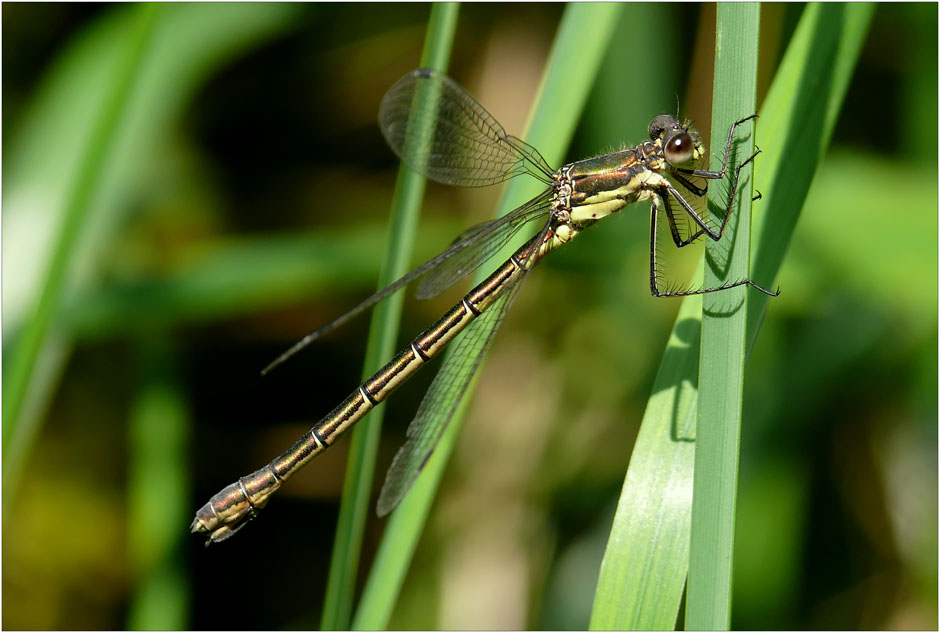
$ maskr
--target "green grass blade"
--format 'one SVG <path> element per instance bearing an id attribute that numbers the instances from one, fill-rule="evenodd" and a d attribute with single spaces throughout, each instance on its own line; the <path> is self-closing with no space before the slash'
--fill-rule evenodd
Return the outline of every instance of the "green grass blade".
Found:
<path id="1" fill-rule="evenodd" d="M 256 239 L 223 238 L 210 241 L 203 247 L 182 252 L 187 264 L 157 278 L 147 277 L 114 283 L 80 294 L 65 302 L 58 323 L 69 336 L 80 341 L 135 334 L 143 325 L 184 326 L 259 312 L 266 309 L 280 309 L 301 297 L 328 296 L 352 287 L 371 285 L 379 275 L 381 263 L 375 254 L 383 252 L 388 242 L 388 220 L 363 221 L 353 234 L 344 229 L 326 228 Z M 416 245 L 414 259 L 423 261 L 435 255 L 434 245 L 445 243 L 463 228 L 455 218 L 423 221 L 421 229 L 422 240 Z"/>
<path id="2" fill-rule="evenodd" d="M 345 630 L 349 628 L 355 584 L 365 525 L 369 510 L 371 489 L 379 443 L 384 406 L 379 406 L 371 415 L 368 423 L 359 425 L 353 430 L 340 510 L 333 550 L 321 625 L 323 630 Z M 392 204 L 392 216 L 386 257 L 379 280 L 379 288 L 386 286 L 407 272 L 410 265 L 426 179 L 402 165 L 399 172 Z M 395 350 L 404 294 L 400 292 L 378 306 L 373 313 L 363 375 L 368 378 Z M 448 64 L 457 20 L 459 5 L 451 2 L 432 5 L 421 66 L 445 71 Z"/>
<path id="3" fill-rule="evenodd" d="M 689 541 L 688 536 L 691 510 L 700 331 L 701 297 L 690 297 L 683 301 L 656 377 L 633 451 L 601 567 L 590 622 L 591 630 L 670 630 L 674 628 L 683 592 L 688 564 Z"/>
<path id="4" fill-rule="evenodd" d="M 102 13 L 65 46 L 45 72 L 20 124 L 11 136 L 4 171 L 4 219 L 11 230 L 3 234 L 3 321 L 5 350 L 3 440 L 3 504 L 9 508 L 31 449 L 44 420 L 42 415 L 72 347 L 74 307 L 95 292 L 104 257 L 137 207 L 127 202 L 153 186 L 153 143 L 159 143 L 176 116 L 211 73 L 247 49 L 289 28 L 297 11 L 292 5 L 237 5 L 222 13 L 209 5 L 179 4 L 160 7 L 147 52 L 134 72 L 134 85 L 121 109 L 119 126 L 100 161 L 90 161 L 93 131 L 106 110 L 118 69 L 129 62 L 127 38 L 134 36 L 139 5 L 123 5 Z M 71 250 L 55 311 L 31 375 L 13 368 L 28 329 L 39 327 L 31 320 L 54 257 L 65 258 L 65 250 Z M 64 249 L 56 240 L 66 213 L 75 208 L 79 183 L 94 178 L 92 200 L 74 236 L 77 243 Z M 25 402 L 14 406 L 13 392 L 21 389 L 12 383 L 27 378 Z M 15 419 L 7 414 L 8 406 L 21 410 Z M 125 320 L 119 329 L 133 330 L 134 324 Z M 172 306 L 163 305 L 163 315 L 172 312 Z M 129 306 L 136 298 L 125 297 Z M 51 297 L 50 284 L 44 290 Z"/>
<path id="5" fill-rule="evenodd" d="M 765 151 L 755 169 L 755 187 L 765 195 L 757 206 L 752 228 L 752 254 L 751 275 L 758 283 L 771 281 L 779 269 L 814 175 L 828 147 L 875 8 L 874 4 L 809 4 L 806 9 L 760 111 L 757 142 Z M 748 349 L 752 348 L 768 297 L 751 293 L 748 298 Z"/>
<path id="6" fill-rule="evenodd" d="M 620 9 L 619 5 L 574 4 L 567 7 L 561 21 L 525 138 L 539 149 L 550 163 L 559 164 L 569 143 L 601 62 Z M 460 427 L 463 412 L 472 393 L 471 386 L 447 431 L 413 488 L 390 518 L 353 624 L 356 629 L 377 630 L 386 628 L 419 537 Z M 516 179 L 508 184 L 499 213 L 503 214 L 537 194 L 541 186 L 531 179 Z M 585 39 L 583 33 L 591 33 L 592 37 Z"/>
<path id="7" fill-rule="evenodd" d="M 674 629 L 688 567 L 698 372 L 700 297 L 689 297 L 683 302 L 656 378 L 630 462 L 601 569 L 591 619 L 591 629 Z M 828 143 L 873 11 L 870 5 L 823 5 L 807 5 L 761 110 L 758 143 L 764 151 L 755 167 L 755 187 L 763 192 L 763 199 L 755 205 L 751 243 L 751 278 L 767 286 L 775 278 L 815 168 Z M 747 351 L 752 348 L 766 298 L 753 291 L 748 296 Z M 832 80 L 818 82 L 820 73 Z"/>
<path id="8" fill-rule="evenodd" d="M 746 315 L 746 295 L 754 290 L 739 287 L 703 296 L 702 336 L 699 364 L 699 403 L 697 420 L 686 617 L 686 626 L 691 629 L 720 630 L 730 628 L 732 562 L 745 355 Z M 756 107 L 758 35 L 760 15 L 759 5 L 750 3 L 719 3 L 717 12 L 712 129 L 712 169 L 719 166 L 715 145 L 734 121 L 754 112 Z M 706 248 L 705 287 L 714 287 L 748 277 L 752 168 L 743 170 L 734 207 L 727 212 L 733 214 L 721 242 L 709 242 Z M 737 164 L 752 152 L 754 122 L 750 121 L 736 129 L 735 139 L 745 139 L 730 164 Z"/>
<path id="9" fill-rule="evenodd" d="M 11 444 L 11 434 L 18 421 L 32 376 L 58 307 L 81 233 L 93 208 L 93 201 L 107 175 L 106 171 L 116 142 L 117 133 L 131 103 L 136 82 L 156 21 L 158 6 L 150 4 L 142 4 L 137 6 L 132 28 L 126 35 L 106 98 L 92 125 L 92 130 L 81 160 L 79 169 L 66 200 L 62 223 L 58 233 L 36 306 L 15 344 L 3 382 L 3 450 L 5 459 Z"/>
<path id="10" fill-rule="evenodd" d="M 186 466 L 190 446 L 190 418 L 182 386 L 179 382 L 170 335 L 165 331 L 154 331 L 149 338 L 140 338 L 139 355 L 144 379 L 132 409 L 128 435 L 128 532 L 129 556 L 134 582 L 134 593 L 129 607 L 127 626 L 129 630 L 177 630 L 189 628 L 190 597 L 191 589 L 184 569 L 182 553 L 189 535 L 179 527 L 186 524 L 190 514 L 190 483 Z"/>

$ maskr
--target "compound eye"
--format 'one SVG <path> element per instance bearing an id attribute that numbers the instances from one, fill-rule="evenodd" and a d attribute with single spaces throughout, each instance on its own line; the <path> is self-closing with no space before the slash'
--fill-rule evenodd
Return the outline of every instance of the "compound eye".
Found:
<path id="1" fill-rule="evenodd" d="M 673 136 L 667 141 L 664 151 L 666 159 L 669 163 L 678 165 L 688 162 L 693 157 L 694 145 L 692 138 L 688 133 L 684 132 Z"/>

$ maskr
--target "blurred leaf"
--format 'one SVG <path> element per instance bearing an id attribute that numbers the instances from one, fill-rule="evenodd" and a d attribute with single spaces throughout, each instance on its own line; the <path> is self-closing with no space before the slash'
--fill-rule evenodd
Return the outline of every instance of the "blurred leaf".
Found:
<path id="1" fill-rule="evenodd" d="M 759 281 L 774 278 L 779 269 L 817 167 L 827 149 L 875 7 L 869 4 L 847 5 L 808 5 L 760 112 L 757 142 L 765 151 L 755 169 L 755 186 L 764 196 L 753 219 L 751 277 Z M 748 298 L 748 348 L 752 347 L 768 298 L 752 293 Z"/>
<path id="2" fill-rule="evenodd" d="M 573 4 L 566 7 L 543 78 L 537 101 L 524 139 L 539 149 L 549 164 L 559 164 L 570 140 L 612 33 L 620 7 L 616 5 Z M 354 628 L 371 630 L 385 628 L 428 514 L 460 427 L 464 411 L 474 391 L 471 385 L 442 439 L 411 490 L 390 517 L 354 622 Z M 499 212 L 500 216 L 538 194 L 543 186 L 533 179 L 516 179 L 508 183 Z M 594 36 L 586 43 L 583 37 L 586 31 Z"/>
<path id="3" fill-rule="evenodd" d="M 39 363 L 41 354 L 62 294 L 66 291 L 69 268 L 75 258 L 82 228 L 92 216 L 93 202 L 107 171 L 106 166 L 113 154 L 120 124 L 127 115 L 137 75 L 152 34 L 156 18 L 156 8 L 152 5 L 138 5 L 129 19 L 126 32 L 116 42 L 116 68 L 109 69 L 111 75 L 104 86 L 101 107 L 89 120 L 90 131 L 87 140 L 82 144 L 74 177 L 68 184 L 61 206 L 61 223 L 56 228 L 53 246 L 48 259 L 39 268 L 42 275 L 34 309 L 15 342 L 7 344 L 8 355 L 7 369 L 3 374 L 3 421 L 4 487 L 11 498 L 18 476 L 17 471 L 28 448 L 23 438 L 32 435 L 28 425 L 18 425 L 33 373 Z M 26 428 L 19 438 L 13 437 L 17 428 Z M 47 385 L 47 381 L 41 379 L 40 384 Z"/>
<path id="4" fill-rule="evenodd" d="M 149 149 L 175 119 L 186 100 L 211 71 L 235 55 L 290 26 L 295 5 L 233 5 L 225 13 L 205 4 L 165 5 L 151 12 L 146 5 L 119 6 L 103 15 L 66 48 L 48 72 L 10 150 L 5 172 L 3 252 L 4 354 L 13 354 L 4 373 L 4 491 L 15 491 L 18 475 L 36 430 L 35 425 L 67 352 L 67 339 L 45 339 L 48 331 L 59 334 L 58 323 L 52 323 L 61 304 L 93 284 L 98 274 L 98 260 L 131 206 L 127 201 L 147 178 Z M 109 88 L 122 71 L 125 85 Z M 129 36 L 137 54 L 124 50 Z M 26 319 L 35 305 L 40 306 L 37 316 Z M 29 334 L 19 331 L 28 322 Z M 145 19 L 136 32 L 134 24 Z"/>
<path id="5" fill-rule="evenodd" d="M 925 312 L 937 308 L 937 260 L 938 196 L 935 170 L 909 167 L 875 157 L 834 151 L 820 167 L 806 200 L 806 211 L 798 229 L 802 237 L 799 255 L 794 262 L 814 268 L 790 271 L 793 282 L 808 285 L 798 290 L 805 296 L 817 296 L 831 290 L 819 285 L 826 280 L 835 280 L 874 303 L 892 305 L 897 310 L 905 311 L 912 322 Z M 887 182 L 905 182 L 903 200 L 899 207 L 897 190 L 883 185 Z"/>
<path id="6" fill-rule="evenodd" d="M 321 626 L 325 630 L 345 630 L 349 628 L 356 580 L 379 444 L 384 407 L 379 406 L 377 411 L 373 411 L 368 424 L 357 426 L 353 431 L 334 546 Z M 425 186 L 425 177 L 401 165 L 393 199 L 386 258 L 378 283 L 379 290 L 407 273 L 416 236 Z M 363 379 L 369 378 L 394 351 L 401 315 L 404 293 L 399 292 L 375 308 L 363 370 Z M 459 4 L 451 3 L 432 4 L 425 45 L 421 58 L 421 67 L 445 71 L 448 65 L 456 28 Z M 398 583 L 388 583 L 378 587 L 385 594 L 376 600 L 391 605 L 396 601 L 400 586 L 400 578 Z"/>
<path id="7" fill-rule="evenodd" d="M 386 226 L 364 225 L 353 232 L 320 230 L 308 235 L 282 235 L 251 239 L 226 239 L 211 243 L 203 242 L 197 252 L 183 254 L 181 263 L 171 272 L 158 278 L 141 278 L 126 282 L 114 283 L 99 290 L 82 294 L 66 305 L 62 317 L 63 325 L 71 335 L 85 339 L 134 333 L 155 325 L 182 325 L 228 318 L 327 294 L 370 286 L 376 277 L 380 263 L 376 255 L 385 243 Z M 417 250 L 419 255 L 432 256 L 433 245 L 446 243 L 457 232 L 455 222 L 425 222 L 422 241 Z"/>
<path id="8" fill-rule="evenodd" d="M 68 188 L 81 164 L 82 152 L 88 141 L 89 121 L 100 111 L 118 48 L 134 17 L 130 7 L 119 7 L 105 14 L 65 48 L 43 80 L 23 122 L 12 139 L 5 168 L 3 261 L 6 272 L 3 287 L 5 340 L 18 327 L 39 284 L 43 261 L 49 258 L 53 235 L 60 223 Z M 88 285 L 97 273 L 97 258 L 124 215 L 129 212 L 128 197 L 147 182 L 151 147 L 173 126 L 191 97 L 211 73 L 234 57 L 289 28 L 297 5 L 271 4 L 233 4 L 225 12 L 205 4 L 174 4 L 161 8 L 148 49 L 135 78 L 135 84 L 99 182 L 95 186 L 94 215 L 83 228 L 76 260 L 70 267 L 70 284 Z"/>
<path id="9" fill-rule="evenodd" d="M 693 415 L 696 405 L 698 335 L 696 297 L 689 297 L 684 301 L 657 377 L 628 470 L 598 583 L 597 595 L 610 599 L 596 599 L 591 628 L 614 629 L 665 629 L 674 627 L 685 576 L 691 497 Z M 808 5 L 777 73 L 761 113 L 758 142 L 764 151 L 756 168 L 756 187 L 765 194 L 753 219 L 752 236 L 752 256 L 750 277 L 759 283 L 776 277 L 796 216 L 832 130 L 871 15 L 870 5 Z M 748 351 L 752 346 L 765 302 L 758 293 L 748 293 Z M 834 71 L 834 81 L 819 81 L 818 72 Z M 818 129 L 807 129 L 806 118 L 814 116 Z M 799 111 L 801 116 L 784 118 L 781 113 Z M 769 177 L 775 188 L 760 185 Z"/>
<path id="10" fill-rule="evenodd" d="M 189 628 L 190 598 L 191 591 L 182 564 L 183 542 L 189 536 L 181 528 L 188 520 L 190 495 L 187 466 L 190 425 L 185 399 L 178 384 L 166 337 L 153 332 L 151 337 L 142 339 L 143 386 L 131 417 L 129 432 L 128 519 L 128 536 L 131 564 L 135 581 L 135 592 L 128 617 L 128 628 L 135 630 L 176 630 Z"/>

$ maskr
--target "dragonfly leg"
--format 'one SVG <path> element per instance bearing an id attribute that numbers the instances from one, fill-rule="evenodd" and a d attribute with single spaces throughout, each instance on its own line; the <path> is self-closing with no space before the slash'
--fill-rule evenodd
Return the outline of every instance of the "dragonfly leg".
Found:
<path id="1" fill-rule="evenodd" d="M 665 212 L 669 225 L 673 240 L 677 248 L 682 248 L 696 241 L 705 231 L 702 227 L 686 239 L 682 239 L 679 233 L 672 207 L 668 197 L 662 198 L 665 208 Z"/>
<path id="2" fill-rule="evenodd" d="M 678 169 L 680 172 L 709 179 L 719 179 L 724 177 L 729 159 L 731 145 L 735 129 L 739 125 L 749 120 L 757 118 L 758 114 L 752 114 L 733 123 L 729 131 L 724 152 L 723 160 L 721 169 L 716 171 L 706 170 L 698 170 Z M 742 165 L 747 163 L 749 161 L 745 161 Z"/>
<path id="3" fill-rule="evenodd" d="M 650 220 L 650 271 L 649 275 L 651 294 L 657 297 L 664 297 L 685 296 L 715 292 L 745 285 L 750 286 L 761 292 L 770 296 L 779 296 L 779 290 L 771 292 L 747 278 L 710 288 L 679 290 L 660 289 L 659 281 L 660 277 L 660 265 L 658 259 L 657 240 L 659 212 L 662 204 L 665 206 L 665 214 L 667 218 L 674 243 L 680 248 L 691 243 L 705 232 L 716 241 L 723 235 L 729 214 L 726 210 L 724 222 L 716 238 L 702 222 L 698 222 L 702 228 L 685 240 L 681 239 L 675 224 L 675 220 L 668 196 L 673 194 L 668 189 L 661 194 L 651 196 L 652 200 Z M 686 201 L 679 195 L 672 196 L 689 212 Z M 735 185 L 737 180 L 736 172 Z"/>
<path id="4" fill-rule="evenodd" d="M 737 192 L 740 171 L 756 157 L 760 152 L 759 148 L 735 169 L 735 175 L 731 187 L 731 193 L 726 207 L 724 211 L 721 227 L 717 231 L 709 226 L 702 217 L 667 180 L 663 179 L 653 185 L 658 189 L 658 193 L 665 198 L 671 196 L 714 242 L 720 241 L 727 225 Z"/>

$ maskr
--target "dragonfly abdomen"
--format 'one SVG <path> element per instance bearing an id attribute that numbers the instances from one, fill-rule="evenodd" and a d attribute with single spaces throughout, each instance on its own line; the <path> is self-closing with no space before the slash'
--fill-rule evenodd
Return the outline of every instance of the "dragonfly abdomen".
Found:
<path id="1" fill-rule="evenodd" d="M 435 356 L 473 320 L 488 308 L 530 267 L 555 246 L 551 241 L 541 245 L 539 253 L 529 256 L 537 238 L 533 238 L 482 282 L 472 289 L 439 320 L 424 331 L 313 427 L 289 449 L 259 470 L 224 488 L 199 510 L 191 527 L 192 532 L 210 532 L 207 544 L 227 539 L 250 520 L 282 483 L 327 448 L 429 360 Z"/>

